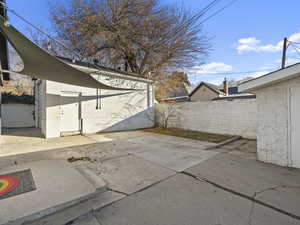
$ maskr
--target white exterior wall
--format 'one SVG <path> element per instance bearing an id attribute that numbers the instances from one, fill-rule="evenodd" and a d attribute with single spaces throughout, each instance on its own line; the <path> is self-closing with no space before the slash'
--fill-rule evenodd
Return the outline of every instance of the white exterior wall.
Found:
<path id="1" fill-rule="evenodd" d="M 81 111 L 80 115 L 82 120 L 82 125 L 81 129 L 83 133 L 94 133 L 102 131 L 112 131 L 131 130 L 152 127 L 154 126 L 154 114 L 152 93 L 153 89 L 152 85 L 143 82 L 115 79 L 102 76 L 99 77 L 99 81 L 121 87 L 139 89 L 146 89 L 143 91 L 121 91 L 101 90 L 101 109 L 96 109 L 97 100 L 96 95 L 96 89 L 75 86 L 49 81 L 45 81 L 45 86 L 44 90 L 46 94 L 45 96 L 44 117 L 42 119 L 42 131 L 46 138 L 59 137 L 61 131 L 60 112 L 61 102 L 64 104 L 75 102 L 65 97 L 61 97 L 61 92 L 78 92 L 82 94 L 80 104 Z M 129 94 L 116 96 L 109 96 L 121 93 L 126 93 L 133 92 Z M 147 86 L 150 86 L 148 94 L 147 92 Z"/>
<path id="2" fill-rule="evenodd" d="M 289 89 L 292 87 L 300 87 L 300 78 L 295 78 L 288 81 L 285 81 L 256 91 L 258 108 L 258 140 L 257 138 L 258 156 L 259 160 L 266 162 L 277 164 L 283 166 L 290 166 L 290 154 L 289 143 L 290 145 L 289 136 Z"/>
<path id="3" fill-rule="evenodd" d="M 2 123 L 2 127 L 9 128 L 18 128 L 35 127 L 34 114 L 33 116 L 34 110 L 34 105 L 26 104 L 22 104 L 11 103 L 7 104 L 2 104 L 1 107 Z"/>
<path id="4" fill-rule="evenodd" d="M 256 139 L 257 119 L 257 105 L 255 99 L 244 99 L 242 100 L 238 100 L 228 101 L 224 100 L 204 102 L 191 102 L 177 103 L 173 104 L 174 110 L 169 122 L 169 127 L 213 133 L 235 135 L 239 135 L 247 138 Z M 159 115 L 166 107 L 162 104 L 158 104 L 156 108 L 158 117 L 157 120 L 160 121 Z"/>
<path id="5" fill-rule="evenodd" d="M 46 116 L 45 114 L 46 110 L 44 110 L 45 104 L 46 94 L 45 90 L 46 82 L 42 80 L 38 80 L 35 86 L 35 111 L 36 119 L 35 124 L 36 122 L 36 127 L 41 128 L 41 131 L 44 136 L 45 134 L 45 124 Z"/>

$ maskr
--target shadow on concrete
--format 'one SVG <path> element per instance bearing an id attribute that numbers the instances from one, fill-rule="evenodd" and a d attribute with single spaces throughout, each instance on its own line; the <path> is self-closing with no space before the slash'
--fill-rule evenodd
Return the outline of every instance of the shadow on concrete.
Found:
<path id="1" fill-rule="evenodd" d="M 40 129 L 38 128 L 2 128 L 2 135 L 5 136 L 12 136 L 29 137 L 39 138 L 43 139 L 45 137 L 42 134 Z"/>

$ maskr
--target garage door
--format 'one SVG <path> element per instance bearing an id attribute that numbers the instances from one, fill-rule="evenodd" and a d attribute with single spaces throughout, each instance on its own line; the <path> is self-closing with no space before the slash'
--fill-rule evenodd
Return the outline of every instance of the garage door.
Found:
<path id="1" fill-rule="evenodd" d="M 291 115 L 291 123 L 290 127 L 291 131 L 291 161 L 292 165 L 290 166 L 300 168 L 300 87 L 296 87 L 298 88 L 291 88 L 291 99 L 290 103 Z"/>

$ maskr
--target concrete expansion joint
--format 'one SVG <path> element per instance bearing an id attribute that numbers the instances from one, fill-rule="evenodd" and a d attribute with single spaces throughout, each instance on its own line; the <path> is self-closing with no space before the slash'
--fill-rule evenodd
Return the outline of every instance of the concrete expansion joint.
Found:
<path id="1" fill-rule="evenodd" d="M 192 178 L 198 181 L 205 182 L 217 188 L 232 194 L 251 201 L 253 203 L 252 204 L 249 215 L 249 223 L 247 224 L 251 225 L 252 221 L 252 217 L 254 210 L 255 203 L 285 215 L 298 220 L 300 221 L 300 216 L 286 211 L 282 209 L 276 207 L 260 200 L 256 199 L 256 197 L 264 192 L 272 190 L 275 190 L 279 188 L 300 188 L 300 186 L 291 186 L 281 185 L 269 188 L 264 189 L 261 191 L 256 192 L 251 196 L 242 193 L 229 188 L 224 186 L 220 184 L 218 184 L 208 179 L 203 176 L 195 175 L 184 171 L 180 173 L 183 174 Z"/>
<path id="2" fill-rule="evenodd" d="M 100 158 L 99 162 L 102 163 L 106 162 L 107 161 L 116 159 L 123 158 L 127 157 L 131 155 L 130 153 L 126 153 L 128 154 L 113 157 L 111 157 L 103 159 Z M 112 151 L 113 151 L 113 149 L 109 150 Z M 109 151 L 105 152 L 108 153 Z"/>

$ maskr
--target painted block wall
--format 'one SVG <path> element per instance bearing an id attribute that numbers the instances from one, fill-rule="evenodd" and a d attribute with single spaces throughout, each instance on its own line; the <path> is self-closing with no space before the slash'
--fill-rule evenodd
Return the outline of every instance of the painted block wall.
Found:
<path id="1" fill-rule="evenodd" d="M 46 138 L 59 137 L 61 128 L 60 117 L 60 110 L 61 104 L 65 104 L 74 103 L 74 100 L 60 96 L 62 92 L 79 92 L 82 94 L 80 103 L 81 107 L 82 131 L 84 133 L 91 133 L 111 131 L 131 130 L 152 127 L 154 126 L 154 112 L 152 95 L 153 87 L 147 83 L 127 80 L 115 79 L 102 76 L 96 77 L 96 78 L 104 83 L 126 88 L 145 89 L 142 91 L 121 91 L 101 90 L 99 108 L 97 109 L 97 101 L 96 89 L 74 86 L 50 81 L 46 81 L 45 90 L 45 118 L 43 118 L 42 126 L 42 130 L 45 130 L 44 134 Z M 148 88 L 150 93 L 147 92 Z"/>
<path id="2" fill-rule="evenodd" d="M 292 87 L 300 87 L 300 78 L 293 78 L 295 79 L 288 80 L 256 91 L 258 108 L 258 137 L 257 141 L 258 155 L 259 160 L 266 162 L 275 164 L 283 166 L 290 166 L 289 133 L 289 89 Z"/>
<path id="3" fill-rule="evenodd" d="M 8 104 L 2 104 L 1 108 L 2 122 L 2 127 L 7 128 L 18 128 L 35 127 L 35 122 L 33 112 L 34 114 L 34 105 L 24 104 L 17 104 L 12 103 Z"/>
<path id="4" fill-rule="evenodd" d="M 238 100 L 228 101 L 224 100 L 220 101 L 191 102 L 177 103 L 173 104 L 174 109 L 169 122 L 169 127 L 214 133 L 234 135 L 239 135 L 247 138 L 256 139 L 257 133 L 257 105 L 255 99 L 245 99 L 243 100 Z M 157 104 L 156 108 L 157 112 L 157 121 L 161 121 L 160 115 L 162 111 L 166 110 L 166 106 L 163 104 Z"/>

